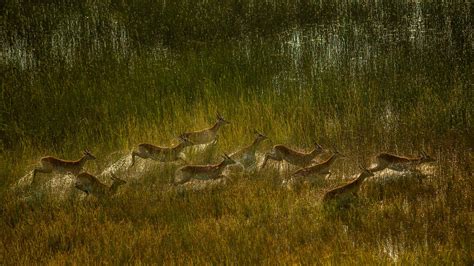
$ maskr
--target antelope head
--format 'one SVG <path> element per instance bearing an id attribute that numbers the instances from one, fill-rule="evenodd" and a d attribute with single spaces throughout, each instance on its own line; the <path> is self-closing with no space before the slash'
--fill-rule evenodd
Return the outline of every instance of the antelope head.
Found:
<path id="1" fill-rule="evenodd" d="M 221 116 L 219 112 L 217 112 L 217 123 L 220 125 L 230 124 L 230 122 L 226 120 Z"/>
<path id="2" fill-rule="evenodd" d="M 260 141 L 262 141 L 266 139 L 267 139 L 269 138 L 265 135 L 261 133 L 254 129 L 254 134 L 256 135 L 256 139 Z"/>
<path id="3" fill-rule="evenodd" d="M 94 160 L 97 158 L 93 155 L 92 155 L 90 151 L 86 149 L 83 151 L 83 155 L 84 155 L 86 160 Z"/>
<path id="4" fill-rule="evenodd" d="M 420 163 L 424 163 L 433 162 L 436 161 L 426 153 L 427 152 L 421 151 L 421 156 Z"/>
<path id="5" fill-rule="evenodd" d="M 314 142 L 314 147 L 316 151 L 316 152 L 320 153 L 324 151 L 324 149 L 321 145 L 316 142 Z"/>
<path id="6" fill-rule="evenodd" d="M 359 165 L 359 167 L 362 171 L 362 173 L 360 174 L 362 174 L 366 177 L 370 177 L 374 176 L 374 173 L 366 168 L 364 167 L 359 163 L 358 167 Z"/>
<path id="7" fill-rule="evenodd" d="M 179 139 L 182 144 L 184 144 L 184 146 L 190 146 L 194 145 L 194 142 L 193 142 L 187 138 L 183 135 L 181 135 L 180 134 Z"/>
<path id="8" fill-rule="evenodd" d="M 222 156 L 224 160 L 223 160 L 222 164 L 226 166 L 227 165 L 235 164 L 236 163 L 235 160 L 234 160 L 225 153 L 224 154 L 223 156 Z"/>
<path id="9" fill-rule="evenodd" d="M 346 156 L 338 151 L 334 144 L 332 145 L 333 151 L 333 156 L 335 156 L 337 158 L 347 158 Z"/>
<path id="10" fill-rule="evenodd" d="M 111 173 L 111 178 L 113 181 L 113 183 L 111 188 L 112 190 L 112 187 L 118 188 L 118 187 L 127 183 L 127 182 L 122 179 L 118 178 L 115 174 Z"/>

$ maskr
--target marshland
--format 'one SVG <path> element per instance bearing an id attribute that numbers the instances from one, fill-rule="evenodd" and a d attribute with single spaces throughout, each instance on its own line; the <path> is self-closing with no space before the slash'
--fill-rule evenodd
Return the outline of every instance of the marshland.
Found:
<path id="1" fill-rule="evenodd" d="M 0 264 L 97 264 L 101 263 L 214 264 L 473 264 L 474 251 L 473 108 L 473 60 L 474 40 L 472 5 L 467 1 L 345 1 L 217 0 L 141 1 L 32 1 L 8 0 L 0 6 L 1 103 L 0 108 Z M 271 160 L 261 169 L 264 157 L 279 143 L 308 154 L 318 142 L 326 150 L 314 158 L 316 163 L 323 163 L 336 150 L 345 155 L 331 166 L 331 174 L 294 183 L 291 175 L 301 167 Z M 216 164 L 254 141 L 256 130 L 267 137 L 256 148 L 256 166 L 249 171 L 230 168 L 217 180 L 192 180 L 186 184 L 174 184 L 176 172 L 184 166 Z M 38 173 L 34 183 L 32 173 L 45 155 L 72 161 L 80 159 L 84 149 L 97 158 L 84 163 L 82 170 L 96 177 L 105 190 L 118 180 L 125 180 L 107 198 L 98 198 L 77 189 L 76 177 L 69 173 Z M 217 113 L 230 123 L 221 126 L 215 142 L 183 148 L 183 160 L 163 162 L 137 157 L 133 167 L 131 155 L 143 142 L 166 148 L 180 144 L 180 134 L 210 128 L 216 121 Z M 327 203 L 322 200 L 326 192 L 347 183 L 375 162 L 375 156 L 383 152 L 409 157 L 427 154 L 434 160 L 403 171 L 385 169 L 365 179 L 356 193 Z"/>

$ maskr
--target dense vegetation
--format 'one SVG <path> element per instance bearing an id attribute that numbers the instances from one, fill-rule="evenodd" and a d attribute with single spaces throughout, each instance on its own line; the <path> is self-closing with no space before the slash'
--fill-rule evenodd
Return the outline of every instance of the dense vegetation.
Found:
<path id="1" fill-rule="evenodd" d="M 1 69 L 0 144 L 1 153 L 0 180 L 0 258 L 7 262 L 91 263 L 96 262 L 236 262 L 240 263 L 347 262 L 472 263 L 473 163 L 473 34 L 471 4 L 464 1 L 433 2 L 429 1 L 214 1 L 7 1 L 0 6 Z M 126 153 L 142 142 L 170 145 L 182 131 L 203 128 L 213 122 L 217 110 L 233 123 L 222 130 L 217 151 L 210 151 L 209 156 L 193 156 L 194 162 L 204 163 L 215 162 L 219 153 L 232 151 L 251 141 L 253 128 L 266 133 L 274 144 L 285 143 L 295 147 L 309 147 L 315 139 L 327 147 L 334 144 L 350 158 L 336 168 L 339 176 L 355 173 L 358 160 L 368 164 L 373 155 L 381 151 L 412 155 L 423 149 L 437 158 L 435 179 L 427 179 L 415 186 L 400 184 L 377 196 L 368 194 L 352 200 L 347 208 L 325 209 L 320 203 L 320 194 L 327 188 L 343 182 L 339 179 L 295 192 L 282 188 L 279 172 L 270 170 L 239 178 L 224 188 L 184 193 L 165 188 L 175 166 L 145 174 L 110 201 L 81 200 L 76 195 L 65 201 L 57 201 L 53 192 L 31 201 L 20 200 L 26 192 L 11 190 L 12 184 L 30 171 L 41 156 L 48 154 L 63 158 L 77 158 L 81 149 L 90 148 L 99 159 L 86 167 L 93 173 L 99 173 L 112 162 L 111 153 Z M 266 143 L 260 151 L 268 150 L 271 143 Z"/>

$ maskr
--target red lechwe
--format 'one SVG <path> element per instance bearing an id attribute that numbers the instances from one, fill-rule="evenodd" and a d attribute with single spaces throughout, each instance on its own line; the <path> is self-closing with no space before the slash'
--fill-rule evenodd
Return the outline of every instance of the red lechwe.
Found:
<path id="1" fill-rule="evenodd" d="M 198 131 L 188 132 L 181 134 L 181 137 L 183 137 L 187 139 L 193 143 L 195 145 L 206 144 L 217 140 L 217 135 L 218 131 L 223 125 L 227 124 L 231 123 L 230 122 L 226 120 L 218 113 L 217 114 L 217 121 L 212 127 Z"/>
<path id="2" fill-rule="evenodd" d="M 424 152 L 421 152 L 421 155 L 418 157 L 405 157 L 391 154 L 387 153 L 382 153 L 378 154 L 375 158 L 376 162 L 375 166 L 371 167 L 369 170 L 373 172 L 381 171 L 386 168 L 388 168 L 396 171 L 400 171 L 405 170 L 422 163 L 434 162 L 435 160 L 428 155 Z"/>
<path id="3" fill-rule="evenodd" d="M 78 175 L 82 171 L 83 167 L 88 160 L 94 160 L 97 158 L 91 154 L 90 151 L 84 150 L 83 157 L 76 161 L 72 161 L 64 160 L 49 156 L 40 159 L 41 166 L 37 167 L 33 170 L 33 174 L 32 183 L 35 183 L 36 173 L 48 173 L 55 172 L 65 174 L 70 173 L 74 175 Z"/>
<path id="4" fill-rule="evenodd" d="M 255 130 L 254 129 L 255 138 L 253 142 L 249 145 L 231 154 L 230 155 L 231 158 L 244 167 L 244 169 L 248 169 L 254 167 L 255 167 L 256 163 L 257 162 L 255 153 L 260 143 L 268 138 L 264 135 Z"/>
<path id="5" fill-rule="evenodd" d="M 76 179 L 75 187 L 80 190 L 84 192 L 88 195 L 91 194 L 98 198 L 102 198 L 111 196 L 115 194 L 120 186 L 127 182 L 117 177 L 113 173 L 111 175 L 113 182 L 110 188 L 101 182 L 94 176 L 85 172 L 78 175 Z"/>
<path id="6" fill-rule="evenodd" d="M 306 153 L 297 151 L 286 146 L 281 144 L 273 146 L 272 151 L 266 154 L 263 162 L 261 168 L 263 169 L 266 165 L 269 160 L 281 161 L 285 161 L 293 165 L 304 167 L 311 164 L 314 158 L 324 152 L 324 149 L 316 142 L 314 149 L 310 152 Z"/>
<path id="7" fill-rule="evenodd" d="M 363 167 L 359 166 L 360 167 L 362 171 L 355 179 L 351 181 L 346 184 L 339 186 L 326 192 L 323 197 L 323 201 L 329 201 L 338 197 L 349 194 L 353 193 L 357 193 L 359 190 L 361 185 L 367 177 L 370 177 L 375 175 L 370 171 Z"/>
<path id="8" fill-rule="evenodd" d="M 187 182 L 192 179 L 206 180 L 213 179 L 217 179 L 223 177 L 222 173 L 226 167 L 226 166 L 231 165 L 237 163 L 226 154 L 224 154 L 222 162 L 218 164 L 208 165 L 189 165 L 179 168 L 176 172 L 175 184 L 182 184 Z"/>
<path id="9" fill-rule="evenodd" d="M 314 175 L 331 175 L 330 169 L 332 165 L 336 162 L 336 160 L 340 158 L 344 158 L 345 156 L 336 150 L 335 150 L 333 154 L 330 158 L 323 162 L 322 163 L 302 168 L 296 171 L 292 176 L 301 177 L 306 177 Z"/>
<path id="10" fill-rule="evenodd" d="M 130 167 L 132 167 L 135 163 L 135 157 L 137 156 L 144 159 L 150 159 L 162 162 L 169 162 L 176 161 L 180 159 L 185 161 L 183 157 L 182 158 L 182 153 L 183 149 L 194 144 L 186 138 L 181 136 L 179 144 L 173 147 L 161 147 L 150 144 L 143 143 L 138 145 L 138 151 L 133 151 L 131 155 L 132 157 L 132 161 Z"/>

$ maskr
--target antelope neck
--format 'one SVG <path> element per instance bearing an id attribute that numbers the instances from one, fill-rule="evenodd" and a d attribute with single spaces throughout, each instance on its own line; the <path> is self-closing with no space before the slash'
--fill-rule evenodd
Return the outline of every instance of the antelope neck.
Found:
<path id="1" fill-rule="evenodd" d="M 115 194 L 118 189 L 119 186 L 117 182 L 113 182 L 110 188 L 109 187 L 109 191 L 111 194 Z"/>
<path id="2" fill-rule="evenodd" d="M 255 150 L 260 143 L 262 140 L 263 142 L 263 139 L 257 138 L 252 142 L 251 147 L 252 148 L 250 149 Z"/>
<path id="3" fill-rule="evenodd" d="M 337 156 L 338 155 L 334 154 L 325 162 L 323 163 L 325 164 L 329 164 L 329 165 L 333 163 L 337 158 Z"/>
<path id="4" fill-rule="evenodd" d="M 317 155 L 318 151 L 317 147 L 316 149 L 315 147 L 309 154 L 314 156 Z"/>
<path id="5" fill-rule="evenodd" d="M 172 148 L 175 150 L 179 150 L 179 151 L 183 149 L 187 146 L 184 142 L 181 142 L 174 147 Z"/>
<path id="6" fill-rule="evenodd" d="M 218 121 L 209 129 L 212 131 L 216 131 L 220 128 L 222 124 Z"/>
<path id="7" fill-rule="evenodd" d="M 83 155 L 81 159 L 79 159 L 79 165 L 82 166 L 84 165 L 87 160 L 86 155 Z"/>
<path id="8" fill-rule="evenodd" d="M 216 166 L 219 168 L 221 168 L 227 165 L 225 161 L 226 160 L 223 161 Z"/>

